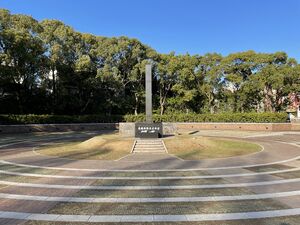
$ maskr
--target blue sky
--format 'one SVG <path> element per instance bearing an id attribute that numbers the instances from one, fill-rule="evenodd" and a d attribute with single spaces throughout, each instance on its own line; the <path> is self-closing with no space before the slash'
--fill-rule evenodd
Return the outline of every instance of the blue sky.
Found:
<path id="1" fill-rule="evenodd" d="M 234 52 L 249 50 L 254 50 L 258 52 L 266 52 L 285 51 L 300 62 L 300 0 L 0 0 L 0 8 L 7 8 L 13 13 L 28 14 L 39 20 L 48 18 L 61 20 L 78 31 L 104 36 L 126 36 L 138 39 L 162 53 L 173 51 L 177 53 L 204 54 L 208 52 L 216 52 L 225 55 Z"/>

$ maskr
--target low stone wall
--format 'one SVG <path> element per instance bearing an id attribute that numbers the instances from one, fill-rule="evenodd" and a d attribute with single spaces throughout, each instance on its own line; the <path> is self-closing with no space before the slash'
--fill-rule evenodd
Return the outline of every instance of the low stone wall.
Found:
<path id="1" fill-rule="evenodd" d="M 291 123 L 176 123 L 176 126 L 178 130 L 232 130 L 251 131 L 290 131 L 291 129 Z"/>
<path id="2" fill-rule="evenodd" d="M 20 133 L 39 132 L 55 132 L 76 131 L 87 131 L 108 130 L 118 130 L 119 128 L 119 123 L 86 123 L 82 124 L 39 124 L 17 125 L 0 125 L 0 133 Z"/>
<path id="3" fill-rule="evenodd" d="M 41 132 L 53 132 L 76 131 L 86 131 L 109 130 L 119 130 L 119 133 L 123 136 L 133 137 L 135 134 L 135 123 L 85 123 L 83 124 L 40 124 L 18 125 L 0 125 L 0 133 L 18 133 Z M 300 123 L 163 123 L 163 131 L 164 135 L 168 135 L 176 133 L 179 130 L 191 130 L 189 131 L 198 130 L 230 130 L 253 131 L 300 131 Z"/>
<path id="4" fill-rule="evenodd" d="M 300 131 L 300 124 L 292 123 L 163 123 L 163 131 L 164 135 L 169 135 L 174 134 L 179 131 L 184 131 L 184 130 L 188 131 L 205 130 L 223 130 L 246 131 L 270 131 L 274 132 L 285 131 Z M 120 127 L 119 132 L 122 136 L 134 137 L 134 123 L 120 123 Z"/>
<path id="5" fill-rule="evenodd" d="M 123 122 L 119 123 L 119 134 L 125 137 L 134 137 L 135 135 L 135 123 L 131 122 L 125 123 L 126 122 Z"/>
<path id="6" fill-rule="evenodd" d="M 291 130 L 294 131 L 300 131 L 300 123 L 292 123 L 291 126 Z"/>

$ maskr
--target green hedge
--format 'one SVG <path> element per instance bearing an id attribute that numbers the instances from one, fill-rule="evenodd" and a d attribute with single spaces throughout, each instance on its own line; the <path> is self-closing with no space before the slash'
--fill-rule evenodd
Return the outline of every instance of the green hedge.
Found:
<path id="1" fill-rule="evenodd" d="M 36 115 L 31 114 L 27 115 L 0 115 L 0 124 L 52 124 L 73 123 L 109 123 L 123 121 L 123 116 L 121 115 L 114 115 L 110 116 L 102 115 L 52 115 Z"/>
<path id="2" fill-rule="evenodd" d="M 153 120 L 156 122 L 213 122 L 236 122 L 247 123 L 245 122 L 252 123 L 278 123 L 287 121 L 287 113 L 221 113 L 219 114 L 181 114 L 157 115 L 153 115 Z M 128 115 L 124 116 L 125 121 L 130 122 L 139 122 L 145 120 L 145 115 Z"/>
<path id="3" fill-rule="evenodd" d="M 49 124 L 72 123 L 103 123 L 120 122 L 124 121 L 129 122 L 138 122 L 145 121 L 145 115 L 141 114 L 137 115 L 112 115 L 110 116 L 102 115 L 38 115 L 28 114 L 30 115 L 0 115 L 0 124 Z M 161 115 L 154 114 L 153 117 L 154 122 L 221 122 L 232 122 L 267 123 L 273 123 L 286 122 L 287 118 L 286 113 L 231 113 L 209 114 L 175 114 Z"/>

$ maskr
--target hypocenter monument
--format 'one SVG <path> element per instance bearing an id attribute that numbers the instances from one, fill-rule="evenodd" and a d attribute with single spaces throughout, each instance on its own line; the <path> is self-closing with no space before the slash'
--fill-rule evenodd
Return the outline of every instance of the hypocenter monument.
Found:
<path id="1" fill-rule="evenodd" d="M 145 122 L 139 122 L 135 123 L 135 137 L 138 138 L 159 138 L 163 137 L 163 130 L 162 123 L 155 123 L 153 122 L 152 109 L 152 66 L 151 64 L 147 64 L 145 70 L 146 68 L 145 87 L 145 94 L 146 94 L 145 98 L 146 102 L 145 106 L 146 120 Z"/>

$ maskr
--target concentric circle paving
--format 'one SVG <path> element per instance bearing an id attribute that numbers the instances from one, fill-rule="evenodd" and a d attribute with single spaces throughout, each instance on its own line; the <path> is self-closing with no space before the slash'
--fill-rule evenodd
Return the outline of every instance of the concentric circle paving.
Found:
<path id="1" fill-rule="evenodd" d="M 42 144 L 64 140 L 83 140 L 97 134 L 92 132 L 88 133 L 79 132 L 75 133 L 43 134 L 38 136 L 30 135 L 15 137 L 5 136 L 0 142 L 0 224 L 49 224 L 62 225 L 66 222 L 91 223 L 111 223 L 121 224 L 126 222 L 142 224 L 149 222 L 157 224 L 163 223 L 184 222 L 184 224 L 199 224 L 206 221 L 222 224 L 225 220 L 237 224 L 283 224 L 297 224 L 300 217 L 300 149 L 298 144 L 300 140 L 300 133 L 285 133 L 247 136 L 247 141 L 252 141 L 263 146 L 263 151 L 252 155 L 222 159 L 185 161 L 168 154 L 151 154 L 143 153 L 129 155 L 117 161 L 71 160 L 40 155 L 33 152 L 33 148 Z"/>

